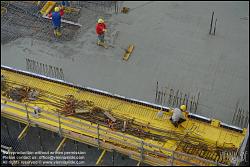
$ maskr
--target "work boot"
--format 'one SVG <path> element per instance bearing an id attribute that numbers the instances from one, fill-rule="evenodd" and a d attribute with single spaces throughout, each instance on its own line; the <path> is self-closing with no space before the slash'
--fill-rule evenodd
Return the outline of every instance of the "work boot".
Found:
<path id="1" fill-rule="evenodd" d="M 59 30 L 57 33 L 57 37 L 61 37 L 62 34 Z"/>
<path id="2" fill-rule="evenodd" d="M 54 30 L 54 34 L 56 37 L 60 37 L 62 34 L 60 31 L 56 30 Z"/>
<path id="3" fill-rule="evenodd" d="M 101 41 L 99 39 L 97 42 L 97 45 L 100 45 Z"/>
<path id="4" fill-rule="evenodd" d="M 54 35 L 57 36 L 57 32 L 58 31 L 54 30 Z"/>
<path id="5" fill-rule="evenodd" d="M 173 125 L 177 128 L 178 127 L 178 123 L 173 121 L 171 116 L 170 120 Z"/>

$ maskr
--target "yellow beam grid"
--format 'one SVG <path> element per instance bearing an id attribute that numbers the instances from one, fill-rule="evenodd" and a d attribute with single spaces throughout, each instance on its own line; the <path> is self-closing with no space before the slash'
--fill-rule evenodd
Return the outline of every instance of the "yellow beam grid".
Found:
<path id="1" fill-rule="evenodd" d="M 106 152 L 106 150 L 103 150 L 101 154 L 98 159 L 97 158 L 96 165 L 97 165 L 101 164 Z"/>
<path id="2" fill-rule="evenodd" d="M 214 120 L 209 122 L 188 117 L 177 129 L 169 120 L 172 114 L 172 109 L 168 110 L 164 110 L 162 117 L 157 117 L 157 114 L 162 108 L 155 105 L 129 100 L 117 95 L 113 95 L 93 89 L 76 86 L 65 82 L 44 77 L 33 74 L 15 70 L 5 67 L 1 67 L 1 73 L 4 79 L 1 79 L 1 116 L 23 123 L 30 123 L 31 126 L 37 125 L 41 128 L 60 133 L 63 137 L 67 138 L 110 151 L 115 150 L 123 154 L 128 155 L 135 160 L 153 165 L 208 165 L 229 164 L 230 162 L 221 154 L 226 152 L 235 151 L 239 148 L 244 138 L 245 132 L 233 130 L 219 125 L 219 122 Z M 79 104 L 79 106 L 72 109 L 69 104 Z M 22 91 L 22 95 L 15 97 L 18 91 Z"/>
<path id="3" fill-rule="evenodd" d="M 58 146 L 55 152 L 57 152 L 61 150 L 65 143 L 67 138 L 64 137 Z"/>

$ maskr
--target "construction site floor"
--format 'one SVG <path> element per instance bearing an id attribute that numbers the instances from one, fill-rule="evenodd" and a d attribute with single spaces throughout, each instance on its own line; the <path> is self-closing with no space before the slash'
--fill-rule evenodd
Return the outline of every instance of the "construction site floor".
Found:
<path id="1" fill-rule="evenodd" d="M 249 2 L 152 2 L 142 1 L 140 2 L 124 2 L 123 6 L 131 8 L 129 14 L 113 14 L 111 18 L 104 16 L 108 27 L 106 39 L 108 43 L 114 43 L 115 48 L 105 49 L 96 45 L 95 23 L 99 15 L 91 15 L 91 11 L 84 9 L 79 22 L 83 26 L 75 40 L 64 42 L 53 42 L 40 41 L 30 38 L 22 38 L 1 46 L 1 60 L 2 64 L 15 67 L 27 71 L 26 59 L 31 59 L 41 63 L 51 65 L 62 69 L 64 73 L 64 80 L 100 89 L 138 99 L 153 102 L 156 80 L 163 86 L 168 86 L 188 92 L 200 91 L 201 95 L 197 113 L 205 116 L 219 119 L 227 123 L 231 123 L 236 103 L 239 99 L 241 107 L 247 111 L 249 107 L 249 73 L 248 69 L 249 65 L 249 34 Z M 131 43 L 135 45 L 135 50 L 127 63 L 122 60 L 124 49 Z M 218 18 L 216 36 L 208 35 L 212 12 L 215 12 L 214 18 Z M 117 39 L 113 36 L 119 31 Z"/>
<path id="2" fill-rule="evenodd" d="M 235 106 L 238 100 L 240 105 L 246 112 L 243 116 L 249 115 L 249 14 L 249 2 L 162 2 L 142 1 L 140 2 L 124 2 L 123 5 L 131 9 L 128 14 L 109 14 L 97 13 L 84 7 L 78 22 L 84 26 L 76 32 L 74 38 L 70 36 L 70 41 L 47 40 L 47 36 L 38 36 L 45 39 L 40 40 L 31 36 L 22 36 L 16 40 L 1 45 L 1 64 L 29 71 L 27 65 L 27 59 L 60 68 L 64 75 L 63 79 L 70 82 L 99 89 L 129 97 L 146 101 L 154 102 L 155 94 L 155 84 L 158 80 L 162 87 L 167 86 L 187 92 L 201 92 L 197 113 L 210 118 L 216 118 L 231 125 Z M 106 38 L 107 42 L 115 46 L 108 49 L 101 48 L 96 45 L 95 23 L 100 15 L 104 16 L 108 27 L 108 32 Z M 218 19 L 217 23 L 216 36 L 208 35 L 211 17 L 213 10 L 215 13 L 214 17 Z M 127 62 L 122 61 L 123 50 L 131 43 L 135 45 L 135 49 Z M 71 33 L 71 29 L 65 28 L 63 34 Z M 126 165 L 133 165 L 134 161 L 129 159 Z M 11 126 L 17 126 L 10 120 Z M 54 34 L 51 29 L 48 34 Z M 83 145 L 83 150 L 87 147 Z"/>

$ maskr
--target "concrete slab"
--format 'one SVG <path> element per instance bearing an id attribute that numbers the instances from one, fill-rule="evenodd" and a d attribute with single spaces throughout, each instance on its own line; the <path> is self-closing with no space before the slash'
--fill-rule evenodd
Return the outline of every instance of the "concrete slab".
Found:
<path id="1" fill-rule="evenodd" d="M 249 24 L 249 2 L 153 2 L 147 1 L 129 2 L 125 1 L 123 5 L 132 9 L 128 14 L 122 14 L 114 15 L 110 18 L 105 16 L 108 25 L 107 42 L 112 44 L 114 34 L 118 31 L 120 31 L 113 48 L 106 49 L 96 46 L 95 20 L 92 16 L 91 24 L 86 24 L 86 19 L 80 19 L 79 23 L 86 26 L 84 31 L 79 33 L 79 37 L 73 41 L 61 43 L 54 42 L 50 43 L 27 38 L 23 38 L 1 46 L 1 58 L 2 64 L 25 70 L 25 58 L 33 59 L 39 62 L 62 68 L 64 72 L 65 80 L 75 83 L 108 91 L 125 96 L 147 101 L 154 102 L 155 84 L 157 80 L 162 85 L 168 85 L 176 89 L 183 89 L 193 92 L 200 91 L 200 102 L 197 113 L 201 115 L 218 119 L 230 124 L 237 99 L 247 111 L 249 108 Z M 124 50 L 130 43 L 135 45 L 135 49 L 128 62 L 121 61 Z M 215 12 L 214 18 L 218 18 L 216 32 L 215 36 L 208 35 L 212 11 Z"/>

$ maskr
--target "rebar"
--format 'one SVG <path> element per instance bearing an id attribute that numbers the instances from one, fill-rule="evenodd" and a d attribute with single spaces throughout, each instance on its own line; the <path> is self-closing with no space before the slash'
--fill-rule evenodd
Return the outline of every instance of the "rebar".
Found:
<path id="1" fill-rule="evenodd" d="M 43 75 L 50 77 L 59 79 L 64 80 L 64 74 L 62 68 L 57 67 L 50 65 L 39 62 L 26 58 L 26 68 L 28 71 Z"/>
<path id="2" fill-rule="evenodd" d="M 21 37 L 29 37 L 40 40 L 50 41 L 54 40 L 53 32 L 53 28 L 50 20 L 42 18 L 36 5 L 32 3 L 23 1 L 13 1 L 7 4 L 6 8 L 8 12 L 1 17 L 1 43 L 4 44 L 17 39 Z M 73 39 L 79 28 L 75 26 L 68 25 L 64 24 L 63 27 L 63 32 L 64 30 L 68 33 L 62 36 L 58 41 L 68 41 Z M 78 15 L 74 15 L 66 14 L 67 19 L 74 21 L 80 17 Z"/>
<path id="3" fill-rule="evenodd" d="M 212 13 L 211 23 L 210 24 L 210 29 L 209 33 L 211 36 L 212 30 L 213 20 L 214 14 L 214 10 Z"/>
<path id="4" fill-rule="evenodd" d="M 165 89 L 161 88 L 161 90 L 159 90 L 159 84 L 157 80 L 156 84 L 155 99 L 155 103 L 158 104 L 162 105 L 166 105 L 166 104 L 171 107 L 178 107 L 183 104 L 185 104 L 190 113 L 191 112 L 196 113 L 197 111 L 198 105 L 199 103 L 200 93 L 199 90 L 196 94 L 196 95 L 191 94 L 191 97 L 189 92 L 187 93 L 182 91 L 178 89 L 176 90 L 172 88 L 168 87 L 165 87 Z"/>

